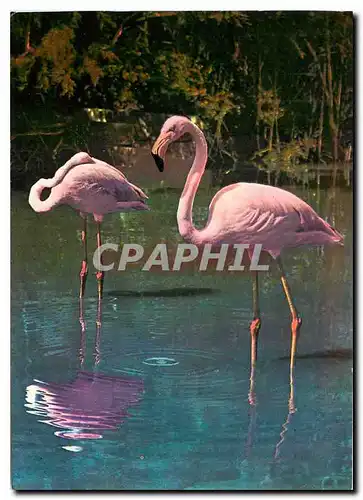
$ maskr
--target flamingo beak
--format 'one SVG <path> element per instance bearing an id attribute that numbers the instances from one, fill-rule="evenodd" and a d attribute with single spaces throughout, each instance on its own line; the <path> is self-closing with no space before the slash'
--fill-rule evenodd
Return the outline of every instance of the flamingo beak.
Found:
<path id="1" fill-rule="evenodd" d="M 157 167 L 161 173 L 164 171 L 164 161 L 167 148 L 170 141 L 170 134 L 165 134 L 161 133 L 153 145 L 151 153 L 153 157 Z"/>
<path id="2" fill-rule="evenodd" d="M 153 157 L 157 167 L 160 172 L 163 172 L 164 170 L 164 160 L 157 154 L 151 153 Z"/>

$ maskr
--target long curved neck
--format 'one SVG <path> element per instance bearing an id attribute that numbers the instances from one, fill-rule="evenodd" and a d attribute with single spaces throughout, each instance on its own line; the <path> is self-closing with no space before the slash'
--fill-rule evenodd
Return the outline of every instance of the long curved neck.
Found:
<path id="1" fill-rule="evenodd" d="M 78 165 L 86 163 L 94 163 L 94 161 L 87 153 L 81 152 L 76 154 L 65 163 L 62 167 L 58 169 L 53 178 L 49 179 L 39 179 L 32 187 L 30 191 L 28 200 L 33 210 L 40 213 L 49 211 L 62 202 L 62 197 L 52 192 L 46 200 L 42 201 L 40 198 L 42 191 L 46 188 L 52 188 L 60 184 L 68 172 L 73 168 Z"/>
<path id="2" fill-rule="evenodd" d="M 185 186 L 180 199 L 178 208 L 177 217 L 179 232 L 184 239 L 192 243 L 198 243 L 199 231 L 194 227 L 193 223 L 192 214 L 193 204 L 197 190 L 204 172 L 207 160 L 208 154 L 207 144 L 203 132 L 195 125 L 191 123 L 188 131 L 191 135 L 195 143 L 196 151 L 194 160 L 186 181 Z"/>
<path id="3" fill-rule="evenodd" d="M 54 193 L 51 193 L 47 199 L 43 201 L 40 198 L 42 192 L 44 188 L 49 187 L 47 182 L 53 179 L 39 179 L 32 187 L 30 191 L 28 200 L 33 210 L 40 213 L 49 211 L 60 203 L 60 199 L 55 199 Z"/>

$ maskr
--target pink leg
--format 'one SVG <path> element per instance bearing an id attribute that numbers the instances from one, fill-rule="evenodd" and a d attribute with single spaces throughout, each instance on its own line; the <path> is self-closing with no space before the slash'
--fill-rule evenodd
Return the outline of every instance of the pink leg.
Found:
<path id="1" fill-rule="evenodd" d="M 87 220 L 85 215 L 84 218 L 84 227 L 82 231 L 81 235 L 84 251 L 84 257 L 82 263 L 80 274 L 80 297 L 82 297 L 83 298 L 85 290 L 85 286 L 88 272 L 87 245 Z"/>
<path id="2" fill-rule="evenodd" d="M 81 267 L 80 274 L 80 281 L 79 304 L 79 319 L 81 327 L 81 335 L 80 360 L 82 366 L 84 361 L 85 343 L 85 331 L 84 308 L 84 300 L 85 286 L 88 272 L 87 255 L 87 222 L 86 215 L 83 215 L 84 221 L 84 227 L 81 235 L 84 251 L 84 256 Z"/>
<path id="3" fill-rule="evenodd" d="M 281 281 L 289 306 L 292 318 L 291 328 L 292 336 L 291 344 L 290 363 L 290 386 L 289 409 L 289 413 L 295 413 L 296 409 L 295 404 L 294 393 L 295 389 L 294 384 L 294 375 L 295 361 L 297 342 L 302 321 L 301 317 L 299 316 L 295 306 L 293 302 L 290 289 L 288 284 L 286 278 L 282 265 L 281 259 L 279 257 L 276 261 L 280 271 L 280 277 Z"/>
<path id="4" fill-rule="evenodd" d="M 253 294 L 253 319 L 250 325 L 251 343 L 251 363 L 250 384 L 250 388 L 248 398 L 250 405 L 256 405 L 255 386 L 255 372 L 257 357 L 257 349 L 258 337 L 261 324 L 259 305 L 258 280 L 258 275 L 257 271 L 253 271 L 253 286 L 252 290 Z"/>
<path id="5" fill-rule="evenodd" d="M 97 310 L 96 331 L 95 354 L 95 362 L 97 365 L 100 361 L 100 345 L 101 323 L 101 311 L 103 290 L 104 276 L 104 271 L 97 271 L 96 275 L 98 286 L 98 305 Z M 100 224 L 101 223 L 97 222 L 97 245 L 98 249 L 102 244 L 101 239 L 101 231 Z M 100 260 L 102 264 L 102 254 Z"/>
<path id="6" fill-rule="evenodd" d="M 104 271 L 96 271 L 96 276 L 98 284 L 98 297 L 99 301 L 101 301 L 103 293 L 104 273 Z M 97 245 L 98 249 L 102 244 L 101 239 L 101 231 L 100 224 L 101 223 L 97 222 Z M 102 265 L 102 254 L 100 260 Z"/>

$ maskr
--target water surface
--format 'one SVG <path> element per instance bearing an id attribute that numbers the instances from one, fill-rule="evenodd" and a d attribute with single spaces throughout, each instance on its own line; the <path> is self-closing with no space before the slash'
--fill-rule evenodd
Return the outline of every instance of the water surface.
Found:
<path id="1" fill-rule="evenodd" d="M 296 191 L 345 236 L 345 248 L 294 250 L 283 258 L 297 306 L 303 318 L 296 371 L 296 413 L 288 420 L 290 324 L 289 311 L 275 270 L 261 278 L 260 294 L 262 318 L 256 388 L 258 404 L 254 412 L 248 404 L 250 354 L 251 286 L 249 276 L 229 273 L 182 273 L 142 272 L 131 267 L 125 271 L 106 274 L 99 364 L 94 366 L 95 324 L 97 305 L 95 276 L 90 271 L 86 289 L 86 338 L 84 364 L 80 363 L 80 325 L 78 319 L 78 276 L 82 255 L 80 240 L 81 219 L 67 206 L 48 214 L 36 214 L 28 207 L 26 194 L 15 193 L 12 202 L 12 480 L 15 489 L 103 489 L 151 490 L 170 489 L 313 490 L 351 488 L 352 416 L 352 193 L 338 189 L 329 191 Z M 175 218 L 179 194 L 172 190 L 150 194 L 151 212 L 107 216 L 103 225 L 103 241 L 141 243 L 150 248 L 161 241 L 174 245 L 179 240 Z M 194 212 L 196 223 L 202 225 L 213 193 L 203 191 L 197 195 Z M 96 248 L 95 227 L 89 230 L 89 250 Z"/>

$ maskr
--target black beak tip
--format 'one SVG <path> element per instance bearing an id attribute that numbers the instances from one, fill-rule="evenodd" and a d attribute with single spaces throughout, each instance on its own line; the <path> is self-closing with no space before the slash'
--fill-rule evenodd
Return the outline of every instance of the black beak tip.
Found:
<path id="1" fill-rule="evenodd" d="M 157 167 L 161 173 L 162 172 L 164 171 L 164 161 L 159 155 L 152 153 L 151 153 L 153 157 Z"/>

